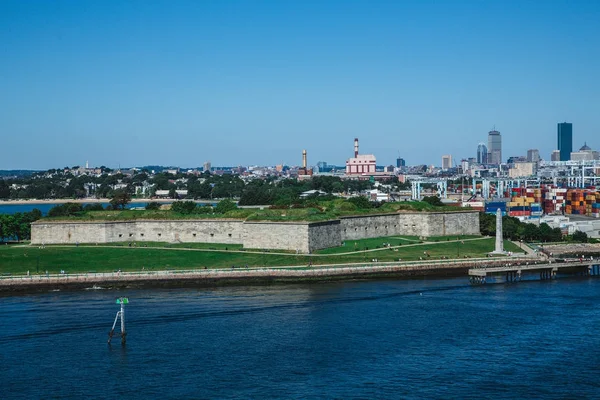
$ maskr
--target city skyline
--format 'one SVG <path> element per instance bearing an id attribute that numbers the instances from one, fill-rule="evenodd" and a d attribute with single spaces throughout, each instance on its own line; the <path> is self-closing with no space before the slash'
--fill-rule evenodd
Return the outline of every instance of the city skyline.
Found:
<path id="1" fill-rule="evenodd" d="M 600 148 L 600 119 L 595 111 L 600 84 L 594 74 L 600 67 L 598 52 L 600 4 L 587 2 L 555 3 L 541 10 L 536 4 L 468 2 L 430 5 L 423 3 L 352 3 L 340 8 L 338 3 L 298 4 L 238 2 L 234 4 L 179 2 L 175 3 L 111 2 L 95 3 L 6 1 L 0 4 L 0 43 L 4 50 L 0 73 L 4 77 L 0 106 L 0 130 L 6 151 L 0 159 L 0 169 L 42 169 L 81 164 L 86 158 L 114 168 L 119 165 L 201 165 L 208 159 L 215 165 L 300 165 L 302 148 L 308 151 L 311 166 L 320 160 L 341 166 L 353 154 L 346 144 L 355 137 L 361 138 L 362 153 L 376 155 L 380 165 L 393 165 L 399 154 L 409 164 L 438 164 L 441 156 L 449 153 L 456 160 L 475 156 L 473 149 L 494 126 L 502 133 L 502 154 L 523 156 L 528 149 L 537 148 L 545 160 L 556 147 L 556 122 L 567 120 L 576 125 L 572 147 L 579 148 L 585 141 L 593 149 Z M 512 26 L 509 31 L 488 28 L 492 26 Z"/>

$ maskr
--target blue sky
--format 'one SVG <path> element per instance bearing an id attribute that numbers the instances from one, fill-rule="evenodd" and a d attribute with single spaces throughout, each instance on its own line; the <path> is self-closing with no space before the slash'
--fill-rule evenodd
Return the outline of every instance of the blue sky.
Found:
<path id="1" fill-rule="evenodd" d="M 135 166 L 149 164 L 199 166 L 208 159 L 215 165 L 298 165 L 301 161 L 301 149 L 307 149 L 310 165 L 320 161 L 341 165 L 353 152 L 353 137 L 360 138 L 361 153 L 375 153 L 379 165 L 392 164 L 399 154 L 410 164 L 425 163 L 439 165 L 443 154 L 451 154 L 456 158 L 475 156 L 478 143 L 485 140 L 494 124 L 503 136 L 503 156 L 524 155 L 528 148 L 538 148 L 545 159 L 556 146 L 556 122 L 573 122 L 575 149 L 585 141 L 594 149 L 600 148 L 600 4 L 596 1 L 226 1 L 5 1 L 0 2 L 0 169 L 25 168 L 49 168 L 77 165 Z"/>

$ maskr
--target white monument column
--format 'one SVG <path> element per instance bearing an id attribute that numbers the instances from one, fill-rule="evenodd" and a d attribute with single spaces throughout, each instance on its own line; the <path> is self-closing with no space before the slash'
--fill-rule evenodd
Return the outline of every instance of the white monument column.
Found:
<path id="1" fill-rule="evenodd" d="M 493 253 L 494 254 L 504 254 L 505 252 L 503 246 L 502 220 L 502 213 L 500 209 L 498 207 L 496 214 L 496 234 L 495 249 Z"/>

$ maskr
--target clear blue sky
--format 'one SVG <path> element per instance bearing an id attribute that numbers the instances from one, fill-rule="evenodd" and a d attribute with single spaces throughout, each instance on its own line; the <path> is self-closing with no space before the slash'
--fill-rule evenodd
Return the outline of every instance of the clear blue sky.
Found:
<path id="1" fill-rule="evenodd" d="M 374 153 L 380 165 L 391 164 L 399 154 L 410 163 L 440 164 L 442 154 L 451 154 L 458 159 L 475 155 L 477 145 L 494 125 L 503 135 L 503 156 L 524 155 L 528 148 L 539 148 L 544 159 L 556 146 L 556 124 L 565 120 L 574 123 L 574 148 L 579 148 L 585 140 L 594 149 L 600 148 L 600 2 L 596 1 L 284 1 L 36 1 L 0 1 L 0 169 L 25 168 L 43 169 L 89 163 L 114 167 L 152 164 L 198 166 L 208 159 L 215 165 L 300 164 L 302 149 L 307 149 L 310 165 L 322 160 L 341 166 L 352 153 L 354 136 L 360 139 L 361 153 Z"/>

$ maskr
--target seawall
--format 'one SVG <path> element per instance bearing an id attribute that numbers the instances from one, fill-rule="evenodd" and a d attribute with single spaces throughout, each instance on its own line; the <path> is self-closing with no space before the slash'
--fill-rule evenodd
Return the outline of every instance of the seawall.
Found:
<path id="1" fill-rule="evenodd" d="M 504 265 L 508 258 L 493 260 L 485 259 L 453 261 L 449 260 L 443 263 L 419 262 L 403 263 L 384 263 L 377 265 L 359 265 L 318 267 L 307 269 L 211 269 L 206 270 L 105 273 L 95 273 L 64 275 L 45 275 L 10 277 L 0 278 L 0 293 L 43 292 L 55 290 L 114 289 L 164 287 L 208 287 L 226 285 L 242 285 L 280 283 L 316 282 L 321 281 L 408 277 L 427 276 L 466 276 L 469 268 L 485 265 L 491 267 Z M 511 257 L 510 262 L 526 261 L 528 259 Z"/>

